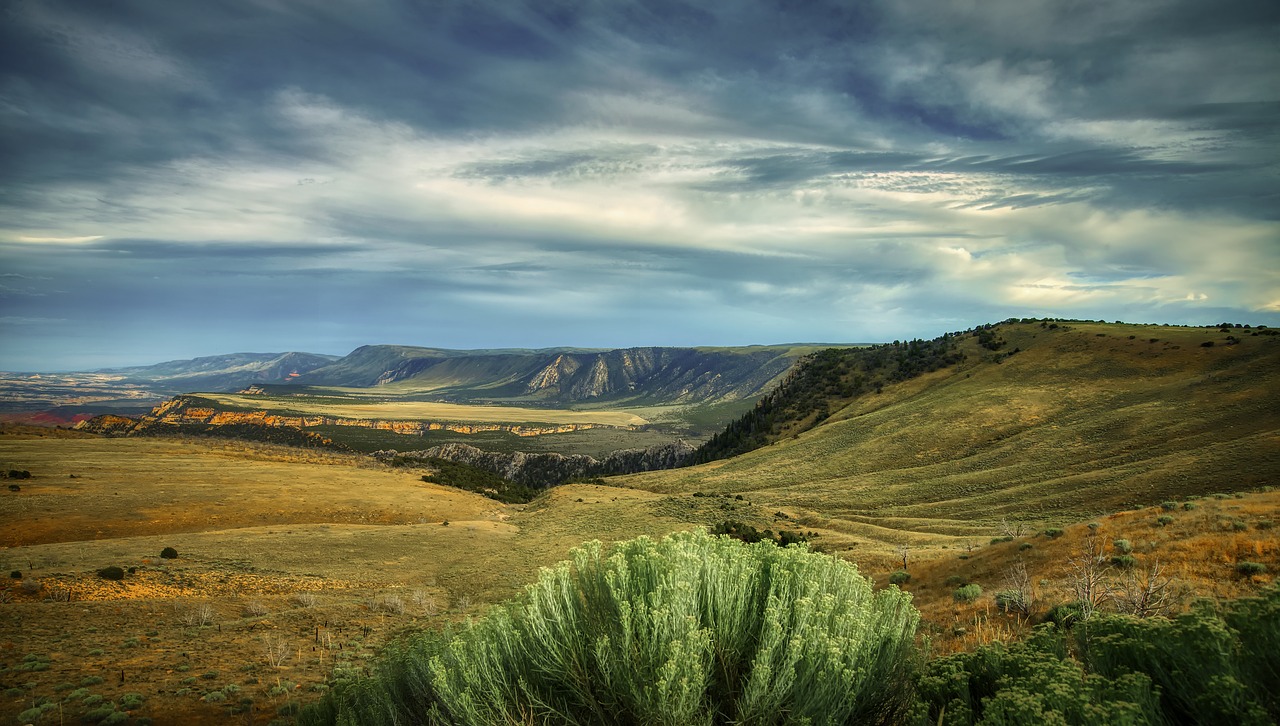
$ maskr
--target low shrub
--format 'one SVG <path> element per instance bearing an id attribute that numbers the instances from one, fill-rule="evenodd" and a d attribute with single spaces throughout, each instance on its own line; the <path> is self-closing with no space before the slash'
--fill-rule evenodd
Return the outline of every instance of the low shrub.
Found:
<path id="1" fill-rule="evenodd" d="M 897 570 L 889 575 L 889 583 L 896 585 L 900 585 L 908 583 L 911 579 L 911 575 L 905 570 Z"/>
<path id="2" fill-rule="evenodd" d="M 133 692 L 129 692 L 122 695 L 119 700 L 120 707 L 126 710 L 133 710 L 139 708 L 142 704 L 145 698 L 139 693 Z"/>
<path id="3" fill-rule="evenodd" d="M 956 587 L 968 583 L 965 577 L 958 575 L 951 575 L 946 578 L 945 583 L 948 587 Z"/>
<path id="4" fill-rule="evenodd" d="M 1170 524 L 1174 522 L 1175 518 L 1170 515 L 1159 515 L 1156 520 L 1158 526 L 1165 526 Z"/>
<path id="5" fill-rule="evenodd" d="M 1061 536 L 1064 534 L 1064 530 L 1057 528 L 1048 528 L 1043 531 L 1043 535 L 1050 538 L 1056 538 Z"/>
<path id="6" fill-rule="evenodd" d="M 179 557 L 178 553 L 176 549 L 170 546 L 163 548 L 160 554 L 160 557 L 166 559 L 176 559 Z"/>
<path id="7" fill-rule="evenodd" d="M 1174 501 L 1163 501 L 1160 506 L 1163 510 L 1168 511 L 1174 511 L 1179 507 L 1178 502 Z"/>
<path id="8" fill-rule="evenodd" d="M 108 566 L 97 571 L 97 575 L 104 579 L 115 581 L 120 581 L 124 579 L 125 572 L 121 567 L 115 566 Z"/>
<path id="9" fill-rule="evenodd" d="M 1052 625 L 1040 626 L 1028 640 L 1007 646 L 999 642 L 981 646 L 977 650 L 931 660 L 916 685 L 918 701 L 913 715 L 917 724 L 1074 724 L 1157 723 L 1158 703 L 1149 678 L 1138 674 L 1112 679 L 1086 673 L 1081 664 L 1067 657 L 1063 638 Z"/>
<path id="10" fill-rule="evenodd" d="M 1239 574 L 1246 577 L 1251 577 L 1257 575 L 1265 574 L 1267 570 L 1266 564 L 1248 561 L 1237 562 L 1234 570 Z"/>
<path id="11" fill-rule="evenodd" d="M 1127 539 L 1118 539 L 1113 542 L 1113 547 L 1117 553 L 1126 555 L 1132 553 L 1133 549 L 1132 543 Z"/>
<path id="12" fill-rule="evenodd" d="M 1110 561 L 1113 566 L 1123 569 L 1131 569 L 1137 566 L 1137 559 L 1131 555 L 1125 554 L 1112 556 Z"/>
<path id="13" fill-rule="evenodd" d="M 1196 509 L 1198 505 L 1194 502 L 1190 501 L 1187 501 L 1182 504 L 1182 509 L 1185 511 L 1190 511 Z"/>
<path id="14" fill-rule="evenodd" d="M 1029 542 L 1024 542 L 1019 545 L 1018 550 L 1020 552 L 1025 552 L 1025 551 L 1033 548 L 1035 546 Z"/>
<path id="15" fill-rule="evenodd" d="M 1019 613 L 1026 614 L 1030 612 L 1031 608 L 1031 603 L 1025 592 L 1015 589 L 1007 589 L 996 592 L 993 597 L 996 607 L 1003 612 L 1010 613 Z"/>
<path id="16" fill-rule="evenodd" d="M 373 677 L 335 687 L 321 702 L 300 713 L 299 724 L 447 723 L 451 724 L 546 723 L 586 724 L 845 723 L 901 721 L 909 704 L 909 673 L 918 616 L 907 594 L 893 588 L 878 590 L 849 563 L 799 547 L 779 548 L 767 543 L 747 544 L 699 531 L 676 533 L 658 541 L 643 537 L 606 549 L 597 541 L 573 550 L 572 560 L 547 569 L 516 601 L 491 609 L 486 617 L 453 634 L 422 633 L 387 650 Z"/>
<path id="17" fill-rule="evenodd" d="M 957 602 L 971 603 L 977 600 L 982 594 L 982 589 L 977 583 L 970 583 L 957 588 L 953 593 L 953 599 Z"/>

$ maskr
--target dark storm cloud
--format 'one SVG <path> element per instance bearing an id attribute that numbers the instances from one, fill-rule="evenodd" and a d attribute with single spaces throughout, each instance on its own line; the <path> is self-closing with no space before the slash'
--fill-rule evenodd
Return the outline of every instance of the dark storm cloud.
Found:
<path id="1" fill-rule="evenodd" d="M 7 339 L 38 341 L 37 361 L 73 357 L 90 339 L 145 348 L 149 330 L 171 342 L 161 358 L 237 349 L 298 347 L 340 353 L 369 339 L 451 346 L 867 340 L 959 328 L 1010 314 L 1201 319 L 1280 315 L 1280 129 L 1280 5 L 1259 1 L 1133 0 L 1126 2 L 685 2 L 678 0 L 479 2 L 232 0 L 191 4 L 142 0 L 84 3 L 8 2 L 0 19 L 0 324 Z"/>

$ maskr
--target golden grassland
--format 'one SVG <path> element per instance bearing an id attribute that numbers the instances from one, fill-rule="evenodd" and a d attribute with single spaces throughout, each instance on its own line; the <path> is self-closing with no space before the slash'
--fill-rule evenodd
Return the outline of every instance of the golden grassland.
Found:
<path id="1" fill-rule="evenodd" d="M 0 490 L 0 517 L 4 522 L 0 569 L 6 601 L 0 607 L 0 722 L 11 720 L 38 699 L 61 699 L 87 679 L 103 678 L 89 693 L 111 700 L 133 691 L 147 698 L 137 713 L 163 723 L 267 723 L 299 702 L 317 698 L 334 668 L 363 668 L 386 640 L 410 628 L 439 627 L 512 595 L 585 539 L 617 540 L 719 522 L 744 504 L 589 485 L 559 487 L 528 506 L 507 506 L 483 497 L 422 482 L 421 471 L 387 468 L 355 456 L 219 440 L 114 439 L 7 432 L 0 436 L 0 464 L 33 472 L 32 479 L 14 480 L 20 491 Z M 103 580 L 95 572 L 111 565 L 133 570 L 120 582 Z M 239 691 L 225 703 L 200 700 L 228 685 Z M 80 700 L 63 704 L 65 715 L 76 720 L 87 709 Z M 278 665 L 268 658 L 268 647 L 282 647 L 289 657 Z M 27 657 L 48 664 L 44 670 L 22 670 Z M 166 546 L 177 548 L 179 559 L 159 558 Z"/>
<path id="2" fill-rule="evenodd" d="M 625 485 L 657 492 L 749 493 L 752 500 L 787 511 L 807 527 L 839 532 L 855 542 L 884 539 L 939 547 L 960 536 L 981 542 L 1005 518 L 1049 527 L 1155 503 L 1174 496 L 1242 490 L 1269 484 L 1280 470 L 1280 410 L 1269 393 L 1280 389 L 1280 337 L 1244 336 L 1238 345 L 1221 346 L 1225 334 L 1215 330 L 1074 323 L 1067 332 L 1020 324 L 999 326 L 1007 345 L 994 355 L 966 340 L 967 361 L 854 400 L 816 429 L 741 456 L 696 467 L 621 477 Z M 1199 346 L 1210 339 L 1219 342 L 1212 349 Z M 993 361 L 1018 347 L 1019 353 Z"/>
<path id="3" fill-rule="evenodd" d="M 586 410 L 538 409 L 504 406 L 458 404 L 416 401 L 388 401 L 366 402 L 338 399 L 280 397 L 219 393 L 200 393 L 195 395 L 226 405 L 255 410 L 263 410 L 301 415 L 324 416 L 363 419 L 440 421 L 471 423 L 534 423 L 557 424 L 593 424 L 615 426 L 639 426 L 647 423 L 646 419 L 629 411 L 613 410 Z"/>

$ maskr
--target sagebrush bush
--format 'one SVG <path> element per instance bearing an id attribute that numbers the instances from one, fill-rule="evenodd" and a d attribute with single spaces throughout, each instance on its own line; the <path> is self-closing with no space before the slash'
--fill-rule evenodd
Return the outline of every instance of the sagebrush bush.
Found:
<path id="1" fill-rule="evenodd" d="M 1113 547 L 1117 553 L 1124 555 L 1131 554 L 1133 550 L 1132 543 L 1127 539 L 1118 539 L 1113 542 Z"/>
<path id="2" fill-rule="evenodd" d="M 1162 617 L 1140 618 L 1116 615 L 1096 618 L 1078 626 L 1074 634 L 1079 657 L 1089 671 L 1111 678 L 1134 672 L 1148 675 L 1158 688 L 1164 723 L 1196 723 L 1269 724 L 1280 720 L 1280 704 L 1275 691 L 1280 655 L 1280 588 L 1273 586 L 1260 596 L 1225 604 L 1220 613 L 1211 602 L 1203 601 L 1187 613 L 1172 619 Z"/>
<path id="3" fill-rule="evenodd" d="M 1019 724 L 1156 724 L 1157 702 L 1147 676 L 1131 675 L 1111 680 L 1084 672 L 1080 663 L 1066 657 L 1064 641 L 1052 625 L 1040 626 L 1028 640 L 1008 646 L 998 642 L 982 646 L 976 650 L 932 660 L 917 682 L 918 701 L 913 712 L 913 722 L 920 725 Z"/>
<path id="4" fill-rule="evenodd" d="M 982 589 L 977 583 L 972 583 L 961 586 L 953 592 L 953 599 L 958 602 L 963 602 L 970 603 L 975 601 L 982 595 Z"/>
<path id="5" fill-rule="evenodd" d="M 897 570 L 889 575 L 889 581 L 891 584 L 900 585 L 908 583 L 911 579 L 910 573 L 905 570 Z"/>
<path id="6" fill-rule="evenodd" d="M 1235 569 L 1237 573 L 1243 576 L 1250 577 L 1257 575 L 1264 574 L 1267 569 L 1265 564 L 1248 561 L 1241 561 L 1236 564 Z"/>
<path id="7" fill-rule="evenodd" d="M 488 725 L 510 723 L 699 725 L 797 723 L 832 724 L 899 721 L 910 701 L 909 674 L 918 615 L 907 594 L 893 587 L 873 593 L 871 582 L 846 562 L 797 547 L 780 548 L 768 543 L 748 544 L 698 531 L 678 533 L 656 542 L 644 537 L 617 545 L 610 553 L 597 541 L 573 550 L 572 560 L 546 569 L 524 595 L 451 636 L 423 634 L 389 649 L 375 676 L 340 687 L 302 715 L 303 724 L 367 724 L 416 723 Z"/>

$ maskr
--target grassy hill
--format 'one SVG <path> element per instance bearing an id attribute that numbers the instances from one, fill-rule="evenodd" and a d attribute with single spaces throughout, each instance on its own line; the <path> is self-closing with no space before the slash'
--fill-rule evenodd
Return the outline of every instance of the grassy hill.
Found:
<path id="1" fill-rule="evenodd" d="M 901 541 L 942 545 L 955 536 L 988 537 L 1003 519 L 1045 524 L 1083 520 L 1098 514 L 1150 505 L 1172 497 L 1244 489 L 1273 483 L 1280 468 L 1280 413 L 1272 393 L 1280 388 L 1280 339 L 1268 330 L 1173 327 L 1098 323 L 1015 322 L 975 331 L 953 341 L 962 362 L 852 397 L 836 390 L 821 400 L 826 419 L 807 432 L 802 418 L 774 426 L 771 445 L 734 458 L 679 470 L 640 474 L 621 479 L 628 486 L 666 493 L 748 494 L 752 500 L 776 507 L 806 526 L 825 529 L 849 547 L 871 541 Z"/>

